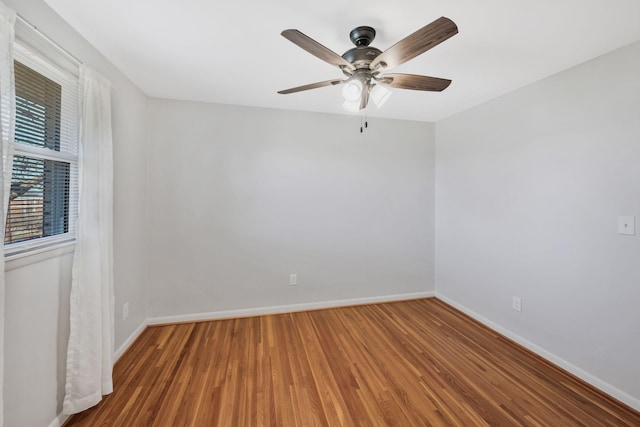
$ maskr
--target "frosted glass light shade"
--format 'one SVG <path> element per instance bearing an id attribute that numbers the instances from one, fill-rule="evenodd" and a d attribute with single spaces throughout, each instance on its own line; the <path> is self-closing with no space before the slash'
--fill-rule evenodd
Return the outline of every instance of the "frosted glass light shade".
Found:
<path id="1" fill-rule="evenodd" d="M 388 99 L 391 95 L 391 91 L 381 85 L 377 84 L 372 88 L 370 94 L 371 98 L 375 104 L 378 108 L 382 106 Z"/>
<path id="2" fill-rule="evenodd" d="M 350 102 L 359 101 L 362 93 L 363 87 L 363 82 L 355 78 L 345 83 L 342 89 L 342 95 L 345 100 Z"/>

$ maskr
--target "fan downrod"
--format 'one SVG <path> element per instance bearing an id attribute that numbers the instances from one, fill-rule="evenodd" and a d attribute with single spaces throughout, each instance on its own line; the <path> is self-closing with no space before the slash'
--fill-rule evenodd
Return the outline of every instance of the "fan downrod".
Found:
<path id="1" fill-rule="evenodd" d="M 376 32 L 374 28 L 367 26 L 359 26 L 350 31 L 350 39 L 356 47 L 363 46 L 369 46 L 376 36 Z"/>

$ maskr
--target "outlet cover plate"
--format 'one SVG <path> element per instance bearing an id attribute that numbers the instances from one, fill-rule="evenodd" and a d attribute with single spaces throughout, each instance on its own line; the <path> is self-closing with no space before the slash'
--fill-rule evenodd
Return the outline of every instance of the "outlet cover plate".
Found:
<path id="1" fill-rule="evenodd" d="M 521 312 L 522 310 L 522 305 L 521 298 L 519 297 L 515 297 L 514 295 L 512 302 L 512 307 L 514 311 Z"/>
<path id="2" fill-rule="evenodd" d="M 618 221 L 618 234 L 623 235 L 631 235 L 631 236 L 635 235 L 635 216 L 619 216 Z"/>

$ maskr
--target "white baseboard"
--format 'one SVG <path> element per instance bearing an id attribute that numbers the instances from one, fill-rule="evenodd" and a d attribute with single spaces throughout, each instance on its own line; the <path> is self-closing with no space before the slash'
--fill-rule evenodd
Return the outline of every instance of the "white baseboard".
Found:
<path id="1" fill-rule="evenodd" d="M 202 313 L 148 318 L 142 323 L 119 348 L 114 355 L 114 361 L 117 361 L 144 330 L 147 326 L 152 325 L 221 319 L 226 318 L 235 318 L 284 313 L 330 308 L 399 301 L 435 297 L 435 291 L 380 296 L 318 302 L 253 308 L 230 310 Z"/>
<path id="2" fill-rule="evenodd" d="M 552 363 L 567 371 L 586 382 L 636 410 L 640 411 L 640 400 L 633 397 L 561 358 L 547 350 L 525 339 L 468 308 L 452 300 L 440 293 L 436 292 L 436 297 L 478 321 L 493 330 L 503 335 L 533 352 Z"/>
<path id="3" fill-rule="evenodd" d="M 69 417 L 71 415 L 65 414 L 60 414 L 47 426 L 50 427 L 61 427 L 66 421 Z"/>
<path id="4" fill-rule="evenodd" d="M 148 320 L 144 320 L 134 331 L 123 343 L 114 353 L 114 364 L 118 360 L 131 345 L 140 335 L 145 329 L 148 325 Z"/>
<path id="5" fill-rule="evenodd" d="M 350 306 L 406 300 L 426 298 L 432 297 L 436 294 L 432 291 L 415 293 L 390 295 L 340 300 L 285 305 L 221 311 L 203 313 L 169 316 L 155 317 L 147 319 L 147 324 L 152 325 L 211 320 L 227 318 L 234 318 L 294 312 L 339 307 Z"/>

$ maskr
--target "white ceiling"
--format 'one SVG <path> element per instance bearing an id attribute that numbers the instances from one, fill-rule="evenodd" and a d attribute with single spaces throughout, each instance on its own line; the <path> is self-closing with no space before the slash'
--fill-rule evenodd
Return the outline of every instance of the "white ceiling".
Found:
<path id="1" fill-rule="evenodd" d="M 176 99 L 353 115 L 341 109 L 340 87 L 328 87 L 287 95 L 276 94 L 278 90 L 343 76 L 340 71 L 316 58 L 279 35 L 282 30 L 294 27 L 341 55 L 353 46 L 349 40 L 349 30 L 360 25 L 374 26 L 378 34 L 372 45 L 384 50 L 411 33 L 441 16 L 450 17 L 458 26 L 460 33 L 431 50 L 392 71 L 453 79 L 451 86 L 442 93 L 397 90 L 382 108 L 368 107 L 368 116 L 427 121 L 437 121 L 640 39 L 640 0 L 484 0 L 341 0 L 304 1 L 298 0 L 244 1 L 186 0 L 45 0 L 48 4 L 109 59 L 149 96 Z"/>

